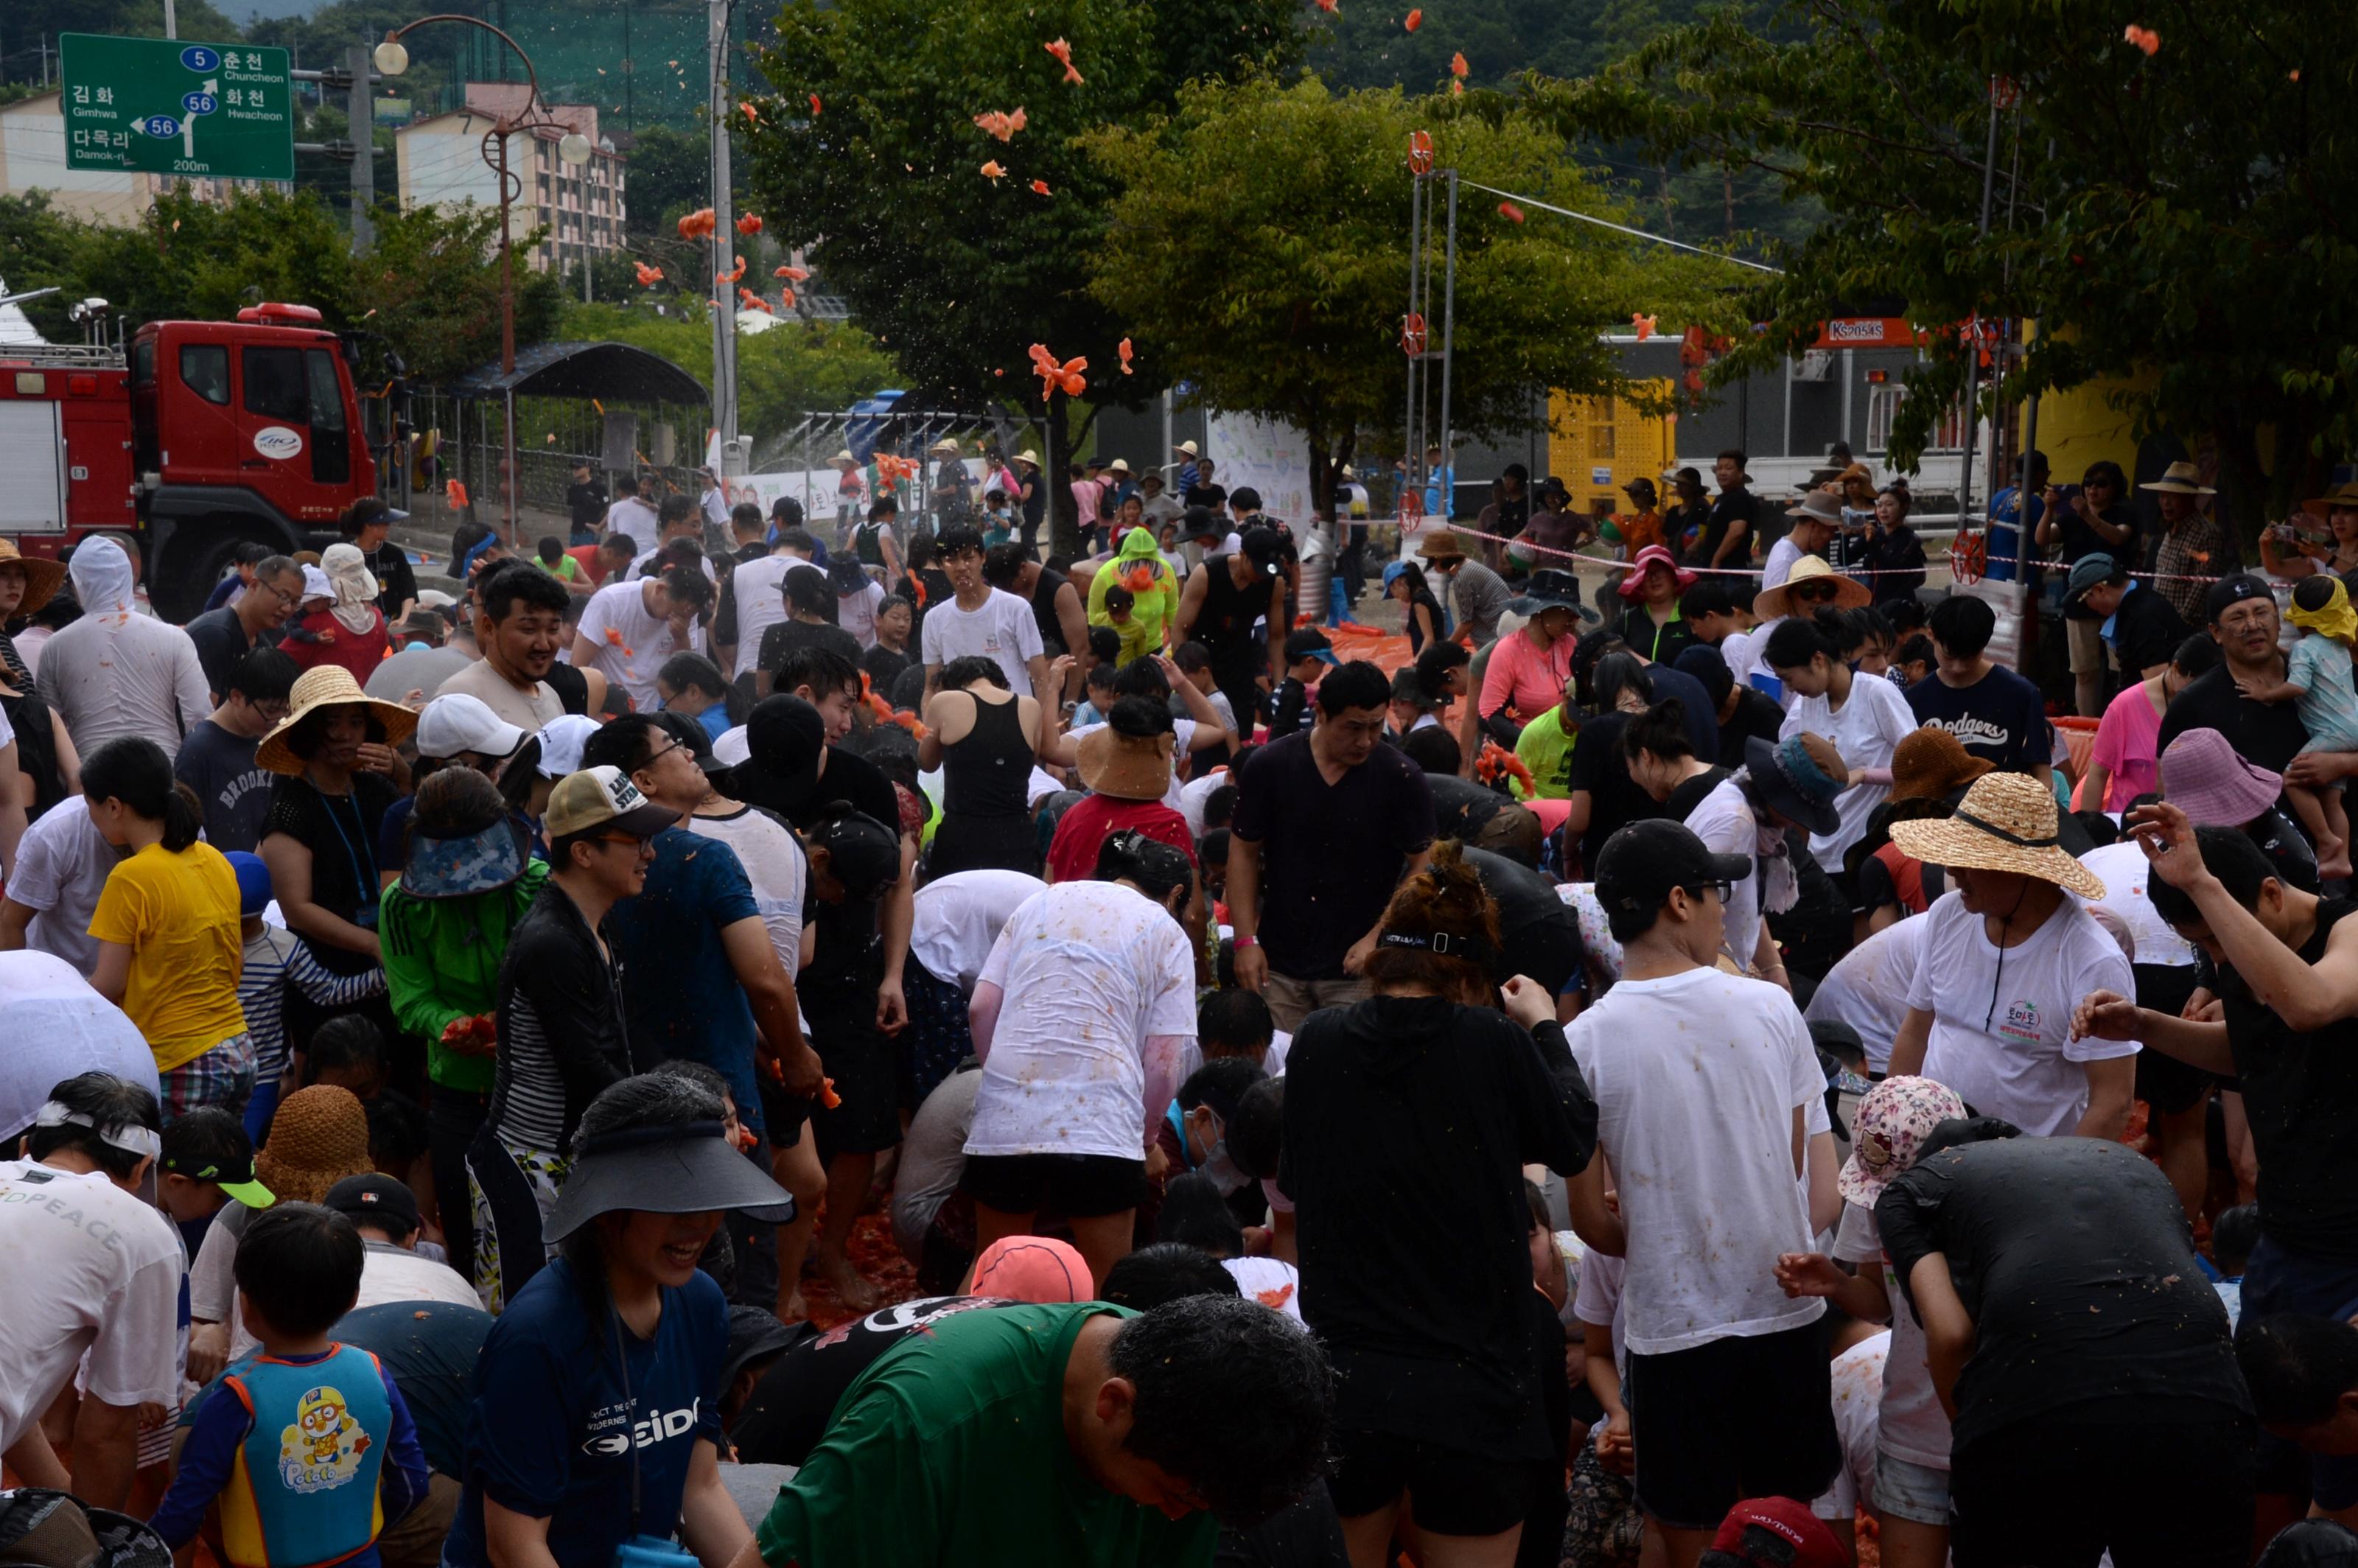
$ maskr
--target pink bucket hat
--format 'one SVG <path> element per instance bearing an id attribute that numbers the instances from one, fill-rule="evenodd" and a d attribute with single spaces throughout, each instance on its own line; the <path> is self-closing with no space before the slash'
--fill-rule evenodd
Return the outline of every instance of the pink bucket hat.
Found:
<path id="1" fill-rule="evenodd" d="M 2192 826 L 2241 827 L 2274 806 L 2283 790 L 2283 776 L 2243 760 L 2224 735 L 2212 729 L 2191 729 L 2178 735 L 2160 755 L 2164 798 L 2185 812 Z"/>
<path id="2" fill-rule="evenodd" d="M 1091 1300 L 1094 1293 L 1091 1272 L 1085 1260 L 1072 1245 L 1055 1238 L 1026 1236 L 1002 1238 L 984 1249 L 974 1264 L 971 1294 L 1031 1303 L 1066 1303 Z"/>
<path id="3" fill-rule="evenodd" d="M 1659 545 L 1649 545 L 1639 551 L 1629 563 L 1628 569 L 1617 587 L 1617 591 L 1626 599 L 1637 600 L 1642 590 L 1642 584 L 1650 568 L 1657 563 L 1671 570 L 1678 586 L 1682 589 L 1693 585 L 1698 576 L 1695 572 L 1681 568 L 1667 548 Z"/>
<path id="4" fill-rule="evenodd" d="M 1838 1176 L 1838 1192 L 1845 1202 L 1871 1206 L 1890 1180 L 1911 1167 L 1923 1142 L 1941 1121 L 1966 1115 L 1963 1100 L 1952 1088 L 1921 1076 L 1889 1076 L 1870 1089 L 1859 1104 L 1853 1130 L 1854 1152 Z"/>

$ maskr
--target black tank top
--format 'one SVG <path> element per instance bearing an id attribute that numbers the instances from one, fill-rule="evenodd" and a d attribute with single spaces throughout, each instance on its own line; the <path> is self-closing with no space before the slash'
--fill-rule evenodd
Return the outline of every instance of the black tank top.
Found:
<path id="1" fill-rule="evenodd" d="M 976 722 L 965 739 L 944 747 L 944 815 L 994 816 L 1025 814 L 1033 747 L 1023 736 L 1018 697 L 994 702 L 975 697 Z"/>
<path id="2" fill-rule="evenodd" d="M 1271 598 L 1270 579 L 1256 573 L 1242 589 L 1236 586 L 1228 557 L 1218 557 L 1206 561 L 1206 589 L 1202 610 L 1193 628 L 1193 638 L 1203 643 L 1217 661 L 1233 662 L 1259 648 L 1251 631 L 1256 620 L 1268 613 Z"/>
<path id="3" fill-rule="evenodd" d="M 1051 659 L 1060 653 L 1075 652 L 1065 646 L 1063 630 L 1055 606 L 1060 587 L 1070 580 L 1069 570 L 1061 560 L 1052 557 L 1044 567 L 1032 595 L 1031 603 L 1043 642 Z"/>

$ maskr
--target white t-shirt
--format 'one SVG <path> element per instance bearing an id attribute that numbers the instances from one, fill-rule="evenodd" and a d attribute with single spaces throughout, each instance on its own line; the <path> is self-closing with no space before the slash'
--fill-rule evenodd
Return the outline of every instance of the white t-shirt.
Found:
<path id="1" fill-rule="evenodd" d="M 2198 951 L 2158 915 L 2148 892 L 2149 863 L 2141 847 L 2133 839 L 2125 838 L 2115 843 L 2096 848 L 2082 857 L 2080 862 L 2104 882 L 2105 898 L 2090 902 L 2090 907 L 2102 907 L 2119 918 L 2135 943 L 2134 964 L 2187 968 L 2200 962 Z"/>
<path id="2" fill-rule="evenodd" d="M 871 580 L 849 596 L 838 595 L 838 625 L 853 635 L 864 652 L 876 646 L 875 623 L 877 612 L 886 597 L 883 588 Z"/>
<path id="3" fill-rule="evenodd" d="M 1803 1015 L 1809 1021 L 1833 1020 L 1847 1023 L 1859 1033 L 1871 1070 L 1887 1073 L 1893 1043 L 1907 1016 L 1907 997 L 1913 985 L 1929 923 L 1925 915 L 1908 916 L 1872 935 L 1844 956 L 1820 981 Z"/>
<path id="4" fill-rule="evenodd" d="M 668 621 L 648 613 L 644 602 L 645 585 L 638 580 L 610 584 L 590 597 L 583 608 L 577 631 L 598 650 L 593 664 L 610 681 L 626 690 L 636 710 L 652 713 L 661 706 L 655 677 L 663 665 L 675 653 L 685 651 L 675 642 Z"/>
<path id="5" fill-rule="evenodd" d="M 0 1452 L 18 1442 L 81 1368 L 87 1391 L 109 1405 L 176 1404 L 178 1391 L 178 1298 L 185 1253 L 179 1238 L 160 1211 L 98 1173 L 78 1174 L 25 1160 L 0 1161 L 0 1278 L 9 1281 L 9 1305 L 0 1321 Z"/>
<path id="6" fill-rule="evenodd" d="M 1789 534 L 1772 546 L 1766 561 L 1761 580 L 1761 589 L 1765 590 L 1779 587 L 1789 579 L 1795 566 L 1807 552 L 1803 551 Z"/>
<path id="7" fill-rule="evenodd" d="M 1579 1279 L 1573 1304 L 1574 1317 L 1581 1324 L 1609 1327 L 1614 1361 L 1618 1376 L 1627 1379 L 1628 1369 L 1625 1316 L 1621 1310 L 1627 1271 L 1626 1260 L 1589 1249 L 1582 1254 Z"/>
<path id="8" fill-rule="evenodd" d="M 1025 903 L 1044 890 L 1047 884 L 1040 878 L 1005 870 L 979 870 L 955 873 L 928 882 L 915 892 L 908 954 L 937 979 L 955 985 L 970 997 L 981 970 L 1009 918 Z"/>
<path id="9" fill-rule="evenodd" d="M 1735 882 L 1724 914 L 1723 951 L 1747 974 L 1753 970 L 1762 920 L 1760 879 L 1758 865 L 1758 826 L 1740 785 L 1732 777 L 1722 781 L 1692 809 L 1683 823 L 1715 854 L 1741 855 L 1756 861 L 1755 874 Z"/>
<path id="10" fill-rule="evenodd" d="M 483 1303 L 473 1287 L 447 1264 L 420 1255 L 414 1250 L 372 1238 L 365 1238 L 363 1271 L 352 1310 L 396 1303 L 421 1302 L 481 1309 Z M 230 1287 L 227 1322 L 232 1325 L 228 1357 L 233 1362 L 262 1348 L 259 1342 L 246 1330 L 233 1282 Z M 235 1238 L 230 1236 L 228 1256 L 233 1264 Z M 218 1226 L 208 1229 L 208 1244 L 211 1239 Z"/>
<path id="11" fill-rule="evenodd" d="M 789 570 L 801 569 L 825 573 L 817 564 L 790 555 L 774 555 L 737 567 L 731 576 L 731 590 L 735 605 L 737 641 L 732 677 L 755 670 L 763 632 L 790 618 L 784 603 L 783 583 Z"/>
<path id="12" fill-rule="evenodd" d="M 969 612 L 953 599 L 929 608 L 924 619 L 921 639 L 921 662 L 930 669 L 963 656 L 988 656 L 998 662 L 1008 679 L 1010 690 L 1021 696 L 1033 691 L 1026 661 L 1044 654 L 1039 627 L 1029 602 L 994 588 L 980 607 Z"/>
<path id="13" fill-rule="evenodd" d="M 798 972 L 801 938 L 808 899 L 808 861 L 797 835 L 776 819 L 751 806 L 742 806 L 728 816 L 695 816 L 686 825 L 690 832 L 727 844 L 737 855 L 747 874 L 757 908 L 773 948 L 790 979 Z"/>
<path id="14" fill-rule="evenodd" d="M 1925 1336 L 1902 1291 L 1886 1277 L 1892 1310 L 1890 1353 L 1884 1368 L 1882 1394 L 1877 1420 L 1880 1445 L 1899 1459 L 1942 1471 L 1949 1470 L 1952 1444 L 1951 1425 L 1940 1404 L 1930 1372 Z M 1855 1264 L 1888 1266 L 1872 1208 L 1845 1203 L 1832 1256 Z"/>
<path id="15" fill-rule="evenodd" d="M 2090 1091 L 2082 1064 L 2136 1054 L 2136 1043 L 2070 1038 L 2072 1010 L 2082 999 L 2099 989 L 2134 997 L 2134 975 L 2119 946 L 2076 900 L 2067 899 L 2027 942 L 2001 950 L 1989 941 L 1982 916 L 1965 912 L 1960 892 L 1951 892 L 1918 918 L 1929 923 L 1907 1005 L 1934 1013 L 1922 1073 L 1956 1091 L 1977 1114 L 2000 1117 L 2033 1137 L 2069 1134 L 2086 1108 Z"/>
<path id="16" fill-rule="evenodd" d="M 1201 839 L 1205 831 L 1204 818 L 1207 799 L 1215 790 L 1229 783 L 1228 769 L 1223 766 L 1191 779 L 1180 787 L 1178 807 L 1188 827 L 1192 838 Z"/>
<path id="17" fill-rule="evenodd" d="M 1222 1265 L 1237 1281 L 1241 1295 L 1283 1313 L 1299 1324 L 1304 1322 L 1299 1304 L 1300 1276 L 1295 1266 L 1272 1257 L 1240 1257 L 1222 1260 Z"/>
<path id="18" fill-rule="evenodd" d="M 656 547 L 661 531 L 657 510 L 633 495 L 616 499 L 610 506 L 606 521 L 610 532 L 619 532 L 632 538 L 638 546 L 638 556 L 644 557 Z"/>
<path id="19" fill-rule="evenodd" d="M 1823 1314 L 1822 1300 L 1786 1298 L 1772 1271 L 1779 1252 L 1811 1250 L 1813 1237 L 1794 1162 L 1794 1111 L 1823 1110 L 1824 1078 L 1801 1016 L 1782 989 L 1714 969 L 1699 968 L 1665 979 L 1621 981 L 1575 1020 L 1568 1031 L 1573 1054 L 1598 1106 L 1600 1150 L 1614 1171 L 1628 1241 L 1624 1307 L 1627 1344 L 1632 1354 L 1664 1355 L 1726 1337 L 1767 1335 L 1799 1326 Z"/>
<path id="20" fill-rule="evenodd" d="M 1112 882 L 1087 881 L 1050 886 L 1011 915 L 977 979 L 1000 986 L 1004 992 L 965 1151 L 969 1156 L 1051 1153 L 1142 1159 L 1146 1123 L 1144 1049 L 1150 1036 L 1171 1036 L 1192 1042 L 1195 1025 L 1194 965 L 1186 934 L 1168 914 L 1141 894 Z"/>
<path id="21" fill-rule="evenodd" d="M 1832 708 L 1828 697 L 1799 697 L 1789 708 L 1779 739 L 1806 731 L 1830 741 L 1847 766 L 1856 769 L 1888 769 L 1896 745 L 1919 726 L 1901 689 L 1888 681 L 1854 676 L 1850 696 L 1838 712 Z M 1888 784 L 1865 783 L 1844 789 L 1833 802 L 1842 823 L 1835 834 L 1811 836 L 1810 848 L 1822 865 L 1837 873 L 1843 867 L 1843 853 L 1866 834 L 1872 812 L 1890 795 Z"/>
<path id="22" fill-rule="evenodd" d="M 1860 1342 L 1835 1358 L 1831 1367 L 1833 1412 L 1843 1452 L 1843 1465 L 1827 1491 L 1812 1504 L 1814 1516 L 1827 1520 L 1853 1521 L 1860 1503 L 1872 1501 L 1877 1443 L 1878 1410 L 1885 1377 L 1885 1362 L 1894 1336 L 1888 1330 Z"/>
<path id="23" fill-rule="evenodd" d="M 17 1132 L 27 1129 L 57 1084 L 87 1071 L 104 1071 L 160 1093 L 154 1054 L 137 1028 L 117 1006 L 103 998 L 70 963 L 48 952 L 30 950 L 0 952 L 0 1020 L 5 1020 L 7 1045 L 0 1054 L 0 1140 L 13 1152 Z M 88 818 L 78 799 L 59 808 Z"/>
<path id="24" fill-rule="evenodd" d="M 77 799 L 51 810 L 31 823 L 20 841 L 16 862 L 7 869 L 5 896 L 37 912 L 27 929 L 27 946 L 62 959 L 82 976 L 95 972 L 99 941 L 89 935 L 89 925 L 108 876 L 128 853 L 108 843 Z"/>

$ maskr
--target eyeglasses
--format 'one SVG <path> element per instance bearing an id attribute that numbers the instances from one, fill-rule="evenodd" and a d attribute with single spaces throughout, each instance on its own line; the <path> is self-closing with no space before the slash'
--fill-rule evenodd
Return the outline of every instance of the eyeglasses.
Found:
<path id="1" fill-rule="evenodd" d="M 641 764 L 642 768 L 651 769 L 672 752 L 687 750 L 683 742 L 674 740 L 669 744 L 650 755 L 644 763 Z"/>
<path id="2" fill-rule="evenodd" d="M 1706 892 L 1714 893 L 1724 905 L 1732 900 L 1734 882 L 1724 880 L 1695 884 L 1686 889 L 1690 895 L 1698 898 Z"/>
<path id="3" fill-rule="evenodd" d="M 627 846 L 635 849 L 644 847 L 649 840 L 632 835 L 610 832 L 594 836 L 591 841 L 597 843 Z"/>

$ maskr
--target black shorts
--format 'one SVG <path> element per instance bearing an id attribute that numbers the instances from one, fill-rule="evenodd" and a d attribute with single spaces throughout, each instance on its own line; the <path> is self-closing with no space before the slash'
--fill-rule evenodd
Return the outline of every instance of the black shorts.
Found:
<path id="1" fill-rule="evenodd" d="M 1030 1215 L 1050 1208 L 1070 1218 L 1099 1217 L 1136 1208 L 1146 1195 L 1145 1160 L 1109 1156 L 1034 1153 L 994 1156 L 969 1155 L 965 1162 L 959 1190 L 970 1195 L 978 1206 L 1008 1215 Z"/>
<path id="2" fill-rule="evenodd" d="M 831 1160 L 838 1153 L 876 1153 L 899 1143 L 899 1051 L 892 1039 L 875 1028 L 873 994 L 838 1009 L 808 1011 L 811 1043 L 840 1103 L 831 1108 L 819 1102 L 808 1110 L 821 1157 Z"/>
<path id="3" fill-rule="evenodd" d="M 2116 1568 L 2242 1568 L 2249 1560 L 2254 1497 L 2254 1428 L 2249 1417 L 2224 1408 L 2193 1402 L 2153 1410 L 2149 1418 L 2073 1423 L 2071 1408 L 1991 1433 L 1955 1451 L 1952 1468 L 1952 1549 L 1955 1568 L 2092 1568 L 2108 1550 Z"/>
<path id="4" fill-rule="evenodd" d="M 2175 1115 L 2192 1109 L 2209 1095 L 2217 1076 L 2149 1047 L 2140 1052 L 2136 1059 L 2135 1097 L 2146 1100 L 2156 1114 Z M 2132 965 L 2137 1005 L 2174 1017 L 2179 1015 L 2196 987 L 2199 966 L 2164 966 L 2137 963 Z"/>
<path id="5" fill-rule="evenodd" d="M 799 1143 L 814 1104 L 809 1098 L 790 1093 L 762 1066 L 757 1064 L 757 1084 L 765 1136 L 773 1149 L 791 1148 Z"/>
<path id="6" fill-rule="evenodd" d="M 1336 1463 L 1327 1483 L 1336 1513 L 1347 1519 L 1376 1513 L 1408 1493 L 1418 1527 L 1442 1535 L 1480 1537 L 1498 1535 L 1523 1521 L 1531 1508 L 1531 1465 L 1367 1429 L 1339 1428 L 1331 1436 Z"/>
<path id="7" fill-rule="evenodd" d="M 1820 1323 L 1814 1323 L 1766 1336 L 1721 1338 L 1690 1349 L 1659 1355 L 1629 1354 L 1629 1399 L 1637 1457 L 1635 1490 L 1644 1509 L 1670 1529 L 1714 1530 L 1737 1500 L 1768 1495 L 1812 1499 L 1827 1489 L 1844 1457 L 1832 1411 L 1830 1368 Z"/>

